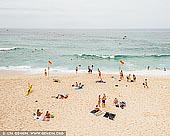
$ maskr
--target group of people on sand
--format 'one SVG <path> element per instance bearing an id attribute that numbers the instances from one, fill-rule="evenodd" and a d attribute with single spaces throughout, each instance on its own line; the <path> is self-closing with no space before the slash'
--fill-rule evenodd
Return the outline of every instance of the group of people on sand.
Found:
<path id="1" fill-rule="evenodd" d="M 48 110 L 47 112 L 46 110 L 46 114 L 42 117 L 42 121 L 50 121 L 51 115 Z M 44 113 L 39 111 L 41 110 L 37 109 L 36 115 L 36 119 L 40 119 L 43 114 Z"/>
<path id="2" fill-rule="evenodd" d="M 101 101 L 102 103 L 102 108 L 106 108 L 106 96 L 104 93 L 102 99 L 100 94 L 98 97 L 98 102 L 95 108 L 96 111 L 99 111 L 101 106 Z M 113 105 L 115 105 L 117 107 L 121 107 L 123 109 L 125 106 L 126 108 L 126 102 L 122 101 L 119 102 L 117 98 L 116 97 L 113 101 Z"/>
<path id="3" fill-rule="evenodd" d="M 100 107 L 101 107 L 101 101 L 102 103 L 102 108 L 105 108 L 106 107 L 105 102 L 106 104 L 106 95 L 104 93 L 102 99 L 100 94 L 98 97 L 98 104 L 95 106 Z"/>
<path id="4" fill-rule="evenodd" d="M 113 105 L 115 105 L 117 107 L 121 107 L 123 109 L 125 106 L 126 108 L 126 102 L 122 101 L 120 101 L 120 104 L 117 98 L 116 97 L 113 101 Z"/>
<path id="5" fill-rule="evenodd" d="M 81 88 L 85 85 L 82 85 L 81 81 L 80 83 L 76 82 L 75 85 L 73 83 L 72 87 L 77 87 Z"/>
<path id="6" fill-rule="evenodd" d="M 88 73 L 91 74 L 92 74 L 93 66 L 94 65 L 90 66 L 92 67 L 88 66 Z"/>
<path id="7" fill-rule="evenodd" d="M 127 77 L 126 75 L 126 81 L 129 82 L 135 82 L 136 80 L 136 75 L 134 73 L 131 79 L 131 75 L 130 73 Z M 120 81 L 123 80 L 124 77 L 123 72 L 121 69 L 120 74 Z"/>
<path id="8" fill-rule="evenodd" d="M 130 74 L 126 77 L 126 81 L 129 82 L 136 82 L 136 77 L 134 73 L 131 79 L 131 74 Z M 143 84 L 144 88 L 149 88 L 148 85 L 147 79 L 145 79 Z M 120 81 L 123 80 L 124 76 L 123 75 L 123 71 L 121 69 L 120 74 Z"/>
<path id="9" fill-rule="evenodd" d="M 136 77 L 134 73 L 131 79 L 131 74 L 130 74 L 126 77 L 128 83 L 129 82 L 135 82 L 136 81 Z"/>

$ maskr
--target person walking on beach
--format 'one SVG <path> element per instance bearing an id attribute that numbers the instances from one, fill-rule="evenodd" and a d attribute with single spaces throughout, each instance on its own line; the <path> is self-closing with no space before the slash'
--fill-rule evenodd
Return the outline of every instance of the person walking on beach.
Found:
<path id="1" fill-rule="evenodd" d="M 106 100 L 106 96 L 107 95 L 103 94 L 102 101 L 102 108 L 105 108 L 107 106 L 105 104 Z"/>
<path id="2" fill-rule="evenodd" d="M 76 65 L 76 75 L 78 72 L 78 67 Z"/>
<path id="3" fill-rule="evenodd" d="M 120 80 L 124 79 L 123 78 L 123 71 L 121 69 L 120 74 Z"/>
<path id="4" fill-rule="evenodd" d="M 102 79 L 101 74 L 101 72 L 99 68 L 98 69 L 98 78 Z"/>
<path id="5" fill-rule="evenodd" d="M 47 76 L 47 72 L 45 68 L 44 71 L 44 75 Z"/>
<path id="6" fill-rule="evenodd" d="M 100 94 L 98 97 L 98 105 L 100 108 L 101 99 Z"/>

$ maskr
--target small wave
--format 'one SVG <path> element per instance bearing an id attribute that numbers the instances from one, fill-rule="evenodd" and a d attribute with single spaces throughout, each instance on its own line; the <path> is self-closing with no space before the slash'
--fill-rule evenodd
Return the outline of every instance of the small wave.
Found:
<path id="1" fill-rule="evenodd" d="M 128 59 L 133 58 L 131 59 L 136 58 L 159 58 L 166 57 L 170 57 L 170 54 L 166 54 L 154 55 L 114 55 L 116 56 L 112 55 L 103 55 L 89 54 L 75 54 L 74 56 L 85 59 L 112 59 L 116 60 L 123 59 Z"/>
<path id="2" fill-rule="evenodd" d="M 159 58 L 166 57 L 170 57 L 170 54 L 162 54 L 158 55 L 115 55 L 114 59 L 118 60 L 119 59 L 133 58 Z"/>
<path id="3" fill-rule="evenodd" d="M 75 56 L 86 59 L 114 59 L 114 56 L 110 55 L 103 55 L 89 54 L 75 54 Z"/>
<path id="4" fill-rule="evenodd" d="M 11 48 L 0 48 L 0 51 L 9 51 L 14 50 L 21 49 L 23 48 L 13 47 Z"/>

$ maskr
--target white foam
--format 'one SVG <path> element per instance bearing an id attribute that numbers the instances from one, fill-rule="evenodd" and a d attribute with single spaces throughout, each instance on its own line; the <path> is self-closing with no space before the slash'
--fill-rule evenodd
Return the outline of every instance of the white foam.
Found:
<path id="1" fill-rule="evenodd" d="M 0 51 L 8 51 L 13 50 L 18 48 L 14 47 L 11 47 L 13 48 L 0 48 Z"/>

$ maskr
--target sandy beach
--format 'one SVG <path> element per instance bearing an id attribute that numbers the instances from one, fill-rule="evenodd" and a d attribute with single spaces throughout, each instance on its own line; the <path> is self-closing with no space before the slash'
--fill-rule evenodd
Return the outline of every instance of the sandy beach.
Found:
<path id="1" fill-rule="evenodd" d="M 3 131 L 11 130 L 24 131 L 66 131 L 68 136 L 97 136 L 101 135 L 112 136 L 155 136 L 166 136 L 170 134 L 170 128 L 168 124 L 170 124 L 170 115 L 169 117 L 170 110 L 168 105 L 170 102 L 170 77 L 161 77 L 137 76 L 137 81 L 132 83 L 125 80 L 121 81 L 118 81 L 119 75 L 114 76 L 118 79 L 113 79 L 111 74 L 103 74 L 102 77 L 106 83 L 96 83 L 98 76 L 97 74 L 82 74 L 52 75 L 48 78 L 42 75 L 6 74 L 0 74 L 0 97 L 1 95 L 0 104 L 0 130 Z M 116 115 L 115 119 L 111 120 L 102 116 L 95 116 L 89 112 L 94 109 L 98 99 L 98 95 L 102 96 L 105 92 L 107 98 L 106 103 L 106 108 L 101 108 L 102 111 L 107 112 L 107 111 Z M 55 116 L 48 121 L 33 120 L 34 116 L 33 114 L 38 109 L 44 113 L 48 111 Z M 113 106 L 113 101 L 115 97 L 127 103 L 126 107 L 123 109 Z M 80 90 L 76 90 L 71 86 L 76 82 L 80 82 L 85 86 Z M 61 93 L 64 94 L 68 94 L 68 99 L 59 99 L 51 98 L 51 96 L 56 96 Z M 30 94 L 26 96 L 27 87 L 28 83 L 32 84 L 32 88 Z M 147 77 L 149 88 L 144 88 L 142 84 Z M 53 82 L 53 79 L 59 79 L 62 83 Z M 118 87 L 114 86 L 118 84 Z"/>

